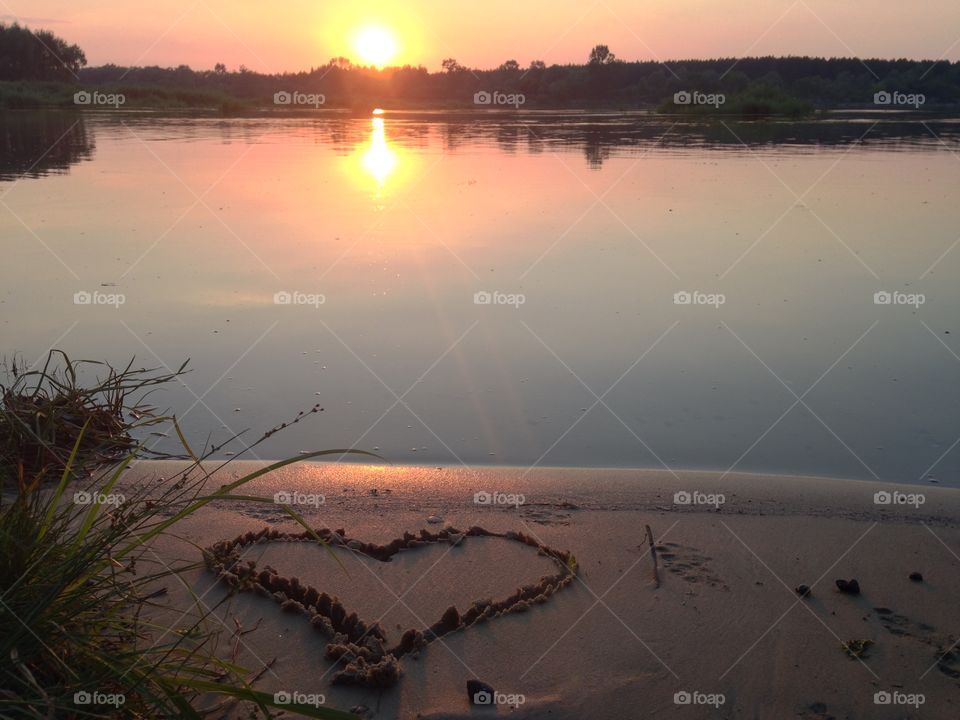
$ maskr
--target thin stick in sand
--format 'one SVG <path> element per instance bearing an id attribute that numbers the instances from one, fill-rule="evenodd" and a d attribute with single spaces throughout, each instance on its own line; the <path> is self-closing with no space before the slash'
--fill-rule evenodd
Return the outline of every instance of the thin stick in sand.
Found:
<path id="1" fill-rule="evenodd" d="M 660 581 L 658 571 L 658 561 L 652 531 L 648 523 L 645 527 L 650 549 L 650 553 L 653 561 L 653 565 L 652 572 L 655 588 L 660 588 Z"/>

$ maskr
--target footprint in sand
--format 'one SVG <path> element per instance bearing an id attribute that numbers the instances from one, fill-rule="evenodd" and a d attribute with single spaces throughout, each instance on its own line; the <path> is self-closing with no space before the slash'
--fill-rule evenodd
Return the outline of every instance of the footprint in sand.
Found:
<path id="1" fill-rule="evenodd" d="M 935 628 L 928 624 L 915 621 L 886 607 L 875 607 L 873 609 L 884 628 L 893 635 L 912 638 L 918 641 L 936 648 L 937 667 L 944 674 L 955 679 L 960 677 L 960 653 L 957 649 L 955 640 L 951 637 L 939 638 L 935 635 Z"/>
<path id="2" fill-rule="evenodd" d="M 815 702 L 810 704 L 798 713 L 798 716 L 806 720 L 836 720 L 835 716 L 828 713 L 826 704 L 822 702 Z"/>
<path id="3" fill-rule="evenodd" d="M 667 571 L 678 576 L 687 582 L 694 584 L 703 584 L 711 587 L 728 591 L 729 587 L 723 580 L 710 569 L 709 564 L 713 558 L 702 553 L 699 549 L 677 543 L 667 542 L 656 546 L 657 556 L 662 562 Z"/>
<path id="4" fill-rule="evenodd" d="M 571 511 L 578 509 L 576 505 L 564 502 L 557 504 L 548 503 L 526 504 L 520 507 L 521 516 L 526 520 L 537 524 L 566 526 L 570 524 Z"/>
<path id="5" fill-rule="evenodd" d="M 934 641 L 932 634 L 935 628 L 925 623 L 918 623 L 886 607 L 875 607 L 873 609 L 885 629 L 892 634 L 902 636 L 913 637 L 931 645 Z"/>
<path id="6" fill-rule="evenodd" d="M 944 647 L 942 644 L 938 646 L 938 661 L 937 666 L 940 671 L 949 677 L 956 679 L 960 678 L 960 650 L 958 650 L 955 641 Z"/>

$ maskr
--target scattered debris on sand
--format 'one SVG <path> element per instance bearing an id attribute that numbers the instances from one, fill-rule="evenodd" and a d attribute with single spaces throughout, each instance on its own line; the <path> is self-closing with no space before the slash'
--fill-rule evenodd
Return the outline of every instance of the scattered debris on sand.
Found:
<path id="1" fill-rule="evenodd" d="M 854 639 L 842 644 L 841 647 L 852 659 L 861 659 L 866 657 L 869 647 L 874 644 L 872 640 L 866 639 Z"/>

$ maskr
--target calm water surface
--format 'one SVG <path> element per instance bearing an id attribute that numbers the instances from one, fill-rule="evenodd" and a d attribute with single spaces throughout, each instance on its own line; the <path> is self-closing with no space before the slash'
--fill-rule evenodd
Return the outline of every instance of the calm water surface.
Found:
<path id="1" fill-rule="evenodd" d="M 140 115 L 0 114 L 0 211 L 3 350 L 32 362 L 53 345 L 81 357 L 173 367 L 190 357 L 193 373 L 154 401 L 177 411 L 191 439 L 218 442 L 247 427 L 252 437 L 319 401 L 325 412 L 269 439 L 255 454 L 268 459 L 311 449 L 357 445 L 403 463 L 628 466 L 783 472 L 960 485 L 960 202 L 960 124 L 946 120 L 919 122 L 885 116 L 825 123 L 696 126 L 636 115 L 420 115 L 388 112 L 378 117 L 337 116 L 261 119 L 162 118 Z M 171 439 L 153 438 L 160 449 L 173 449 Z"/>

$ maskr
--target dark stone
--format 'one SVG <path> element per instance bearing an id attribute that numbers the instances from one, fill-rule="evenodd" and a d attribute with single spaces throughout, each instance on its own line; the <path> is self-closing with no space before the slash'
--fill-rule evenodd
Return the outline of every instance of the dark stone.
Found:
<path id="1" fill-rule="evenodd" d="M 495 691 L 491 686 L 481 681 L 475 679 L 471 679 L 466 682 L 468 701 L 471 705 L 482 706 L 489 706 L 493 705 Z"/>
<path id="2" fill-rule="evenodd" d="M 795 588 L 796 593 L 802 597 L 807 597 L 811 595 L 811 590 L 806 584 L 801 584 Z"/>
<path id="3" fill-rule="evenodd" d="M 854 579 L 849 580 L 840 579 L 836 580 L 836 585 L 840 592 L 845 594 L 856 595 L 860 595 L 860 587 L 858 581 Z"/>
<path id="4" fill-rule="evenodd" d="M 911 581 L 918 582 L 923 582 L 923 575 L 919 572 L 914 571 L 910 573 L 909 578 Z"/>

